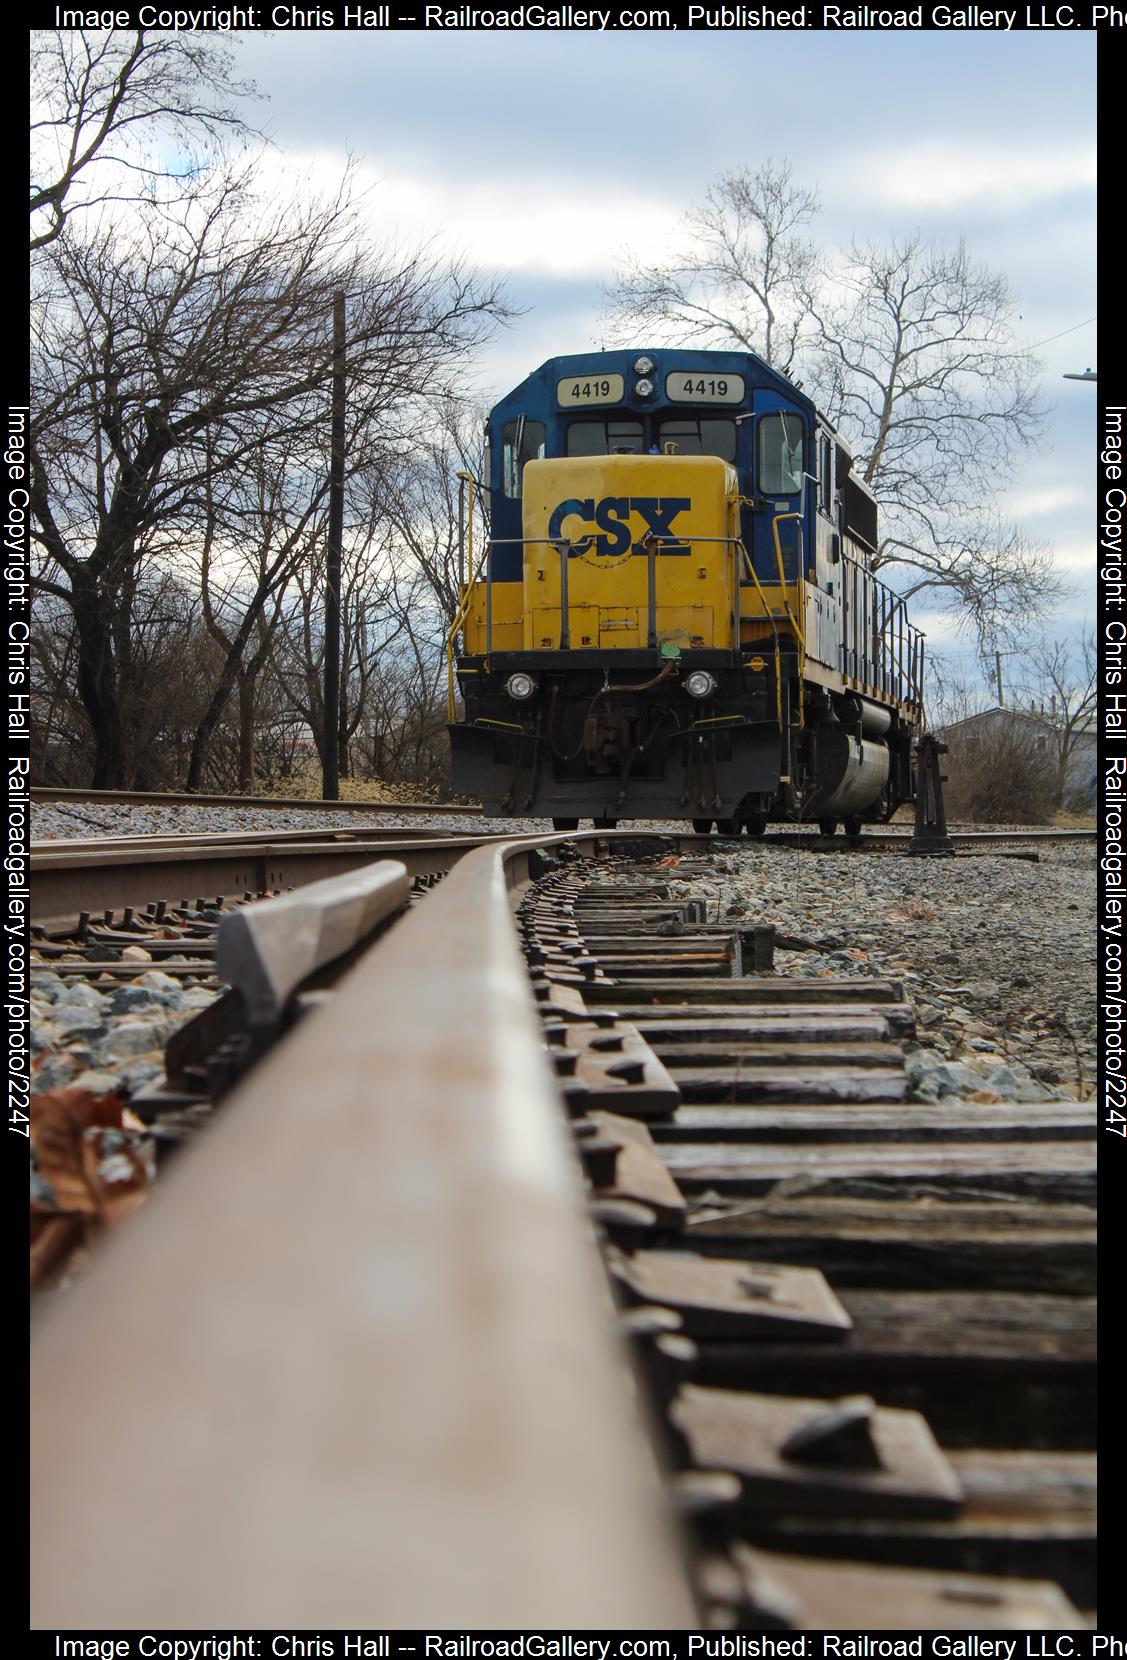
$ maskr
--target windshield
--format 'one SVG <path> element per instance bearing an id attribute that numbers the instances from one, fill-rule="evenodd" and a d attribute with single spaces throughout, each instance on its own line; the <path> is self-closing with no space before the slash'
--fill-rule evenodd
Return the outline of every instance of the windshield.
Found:
<path id="1" fill-rule="evenodd" d="M 697 418 L 680 416 L 661 421 L 658 430 L 658 443 L 663 453 L 716 456 L 728 462 L 736 462 L 737 430 L 735 420 L 724 418 L 705 417 Z M 667 450 L 668 445 L 676 445 L 675 450 Z"/>
<path id="2" fill-rule="evenodd" d="M 567 430 L 567 454 L 573 456 L 623 453 L 636 454 L 642 452 L 643 428 L 641 420 L 616 420 L 572 421 Z"/>

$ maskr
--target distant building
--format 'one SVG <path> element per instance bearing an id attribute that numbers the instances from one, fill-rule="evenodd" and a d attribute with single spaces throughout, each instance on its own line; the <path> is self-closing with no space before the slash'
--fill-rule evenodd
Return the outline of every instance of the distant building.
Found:
<path id="1" fill-rule="evenodd" d="M 952 764 L 957 767 L 960 754 L 967 755 L 975 744 L 1003 730 L 1020 730 L 1028 739 L 1032 751 L 1056 767 L 1059 763 L 1062 733 L 1059 724 L 1049 715 L 1033 710 L 996 706 L 944 727 L 941 735 L 950 748 Z M 1095 722 L 1090 719 L 1069 734 L 1061 795 L 1061 804 L 1094 799 L 1097 761 L 1097 740 Z"/>

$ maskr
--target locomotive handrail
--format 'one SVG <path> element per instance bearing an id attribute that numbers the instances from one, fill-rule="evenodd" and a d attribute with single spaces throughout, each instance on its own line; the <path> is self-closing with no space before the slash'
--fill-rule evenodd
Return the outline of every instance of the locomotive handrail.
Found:
<path id="1" fill-rule="evenodd" d="M 739 545 L 744 557 L 747 567 L 760 598 L 766 615 L 772 629 L 774 644 L 775 667 L 776 711 L 778 723 L 782 727 L 782 692 L 781 653 L 778 630 L 774 615 L 768 605 L 766 596 L 748 550 L 741 539 Z"/>
<path id="2" fill-rule="evenodd" d="M 488 557 L 495 546 L 551 546 L 559 552 L 561 613 L 559 650 L 571 650 L 567 568 L 567 559 L 572 553 L 586 551 L 594 539 L 592 533 L 574 541 L 559 537 L 529 537 L 490 538 L 482 562 L 467 588 L 446 643 L 448 660 L 448 705 L 451 722 L 455 719 L 453 651 L 454 639 L 468 611 L 473 589 L 485 565 L 486 607 L 486 659 L 491 655 L 492 569 Z M 647 555 L 647 644 L 656 649 L 656 549 L 663 544 L 674 546 L 705 544 L 717 544 L 735 548 L 744 546 L 738 537 L 679 535 L 657 536 L 650 532 L 631 545 L 631 552 L 639 548 Z M 738 609 L 735 613 L 736 630 L 732 649 L 739 650 Z"/>
<path id="3" fill-rule="evenodd" d="M 794 629 L 798 647 L 798 727 L 804 724 L 805 622 L 792 614 L 786 596 L 787 589 L 779 531 L 780 524 L 792 518 L 798 521 L 796 586 L 804 580 L 805 570 L 802 513 L 793 511 L 774 515 L 772 519 L 772 530 L 784 610 Z"/>
<path id="4" fill-rule="evenodd" d="M 481 566 L 485 564 L 489 554 L 489 544 L 487 544 L 477 571 L 475 571 L 465 589 L 446 640 L 448 671 L 448 712 L 451 723 L 456 719 L 456 706 L 454 684 L 454 641 L 468 611 L 474 587 L 481 573 Z"/>
<path id="5" fill-rule="evenodd" d="M 859 561 L 842 552 L 842 670 L 864 686 L 916 708 L 922 706 L 922 632 L 908 620 L 906 601 Z M 486 591 L 486 659 L 491 655 L 492 549 L 503 545 L 552 547 L 560 553 L 560 650 L 571 650 L 567 557 L 591 544 L 590 534 L 577 542 L 551 537 L 490 538 L 463 596 L 447 638 L 449 719 L 456 719 L 454 644 L 472 603 L 473 591 L 484 571 Z M 739 537 L 676 535 L 657 537 L 651 534 L 631 546 L 642 550 L 647 558 L 647 640 L 650 647 L 656 646 L 656 554 L 662 545 L 726 545 L 740 551 L 772 631 L 776 664 L 776 695 L 781 720 L 781 656 L 776 619 L 749 551 Z M 802 677 L 807 654 L 804 619 L 794 613 L 786 594 L 788 585 L 778 526 L 792 518 L 799 521 L 798 558 L 802 565 L 802 516 L 796 512 L 773 516 L 772 533 L 784 613 L 795 634 L 799 653 L 799 714 L 802 719 Z M 864 635 L 858 632 L 858 619 L 873 611 L 873 631 L 866 630 L 869 646 L 893 652 L 894 663 L 883 667 L 863 650 Z M 737 611 L 733 649 L 740 649 Z M 802 580 L 801 568 L 795 582 Z"/>
<path id="6" fill-rule="evenodd" d="M 869 688 L 916 708 L 922 708 L 922 631 L 908 620 L 906 600 L 876 576 L 863 562 L 843 553 L 844 579 L 842 583 L 842 671 Z M 893 654 L 891 669 L 878 663 L 876 651 Z M 872 626 L 859 633 L 858 618 L 869 616 Z M 869 656 L 863 648 L 865 639 L 874 655 Z"/>

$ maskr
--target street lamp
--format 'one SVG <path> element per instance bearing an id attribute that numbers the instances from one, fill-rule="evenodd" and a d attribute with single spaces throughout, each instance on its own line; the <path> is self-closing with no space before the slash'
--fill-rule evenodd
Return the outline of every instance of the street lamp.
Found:
<path id="1" fill-rule="evenodd" d="M 1096 371 L 1087 367 L 1083 373 L 1065 373 L 1062 378 L 1073 380 L 1095 382 L 1097 379 Z"/>

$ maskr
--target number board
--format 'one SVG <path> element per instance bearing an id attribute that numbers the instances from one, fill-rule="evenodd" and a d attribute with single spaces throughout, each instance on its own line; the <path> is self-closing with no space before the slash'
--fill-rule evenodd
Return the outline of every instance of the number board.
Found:
<path id="1" fill-rule="evenodd" d="M 618 403 L 622 401 L 624 394 L 624 377 L 619 374 L 595 375 L 563 378 L 557 382 L 557 402 L 564 408 Z"/>
<path id="2" fill-rule="evenodd" d="M 744 401 L 745 389 L 743 377 L 736 374 L 710 374 L 678 370 L 667 374 L 665 386 L 666 396 L 670 402 L 684 403 L 739 404 Z"/>

